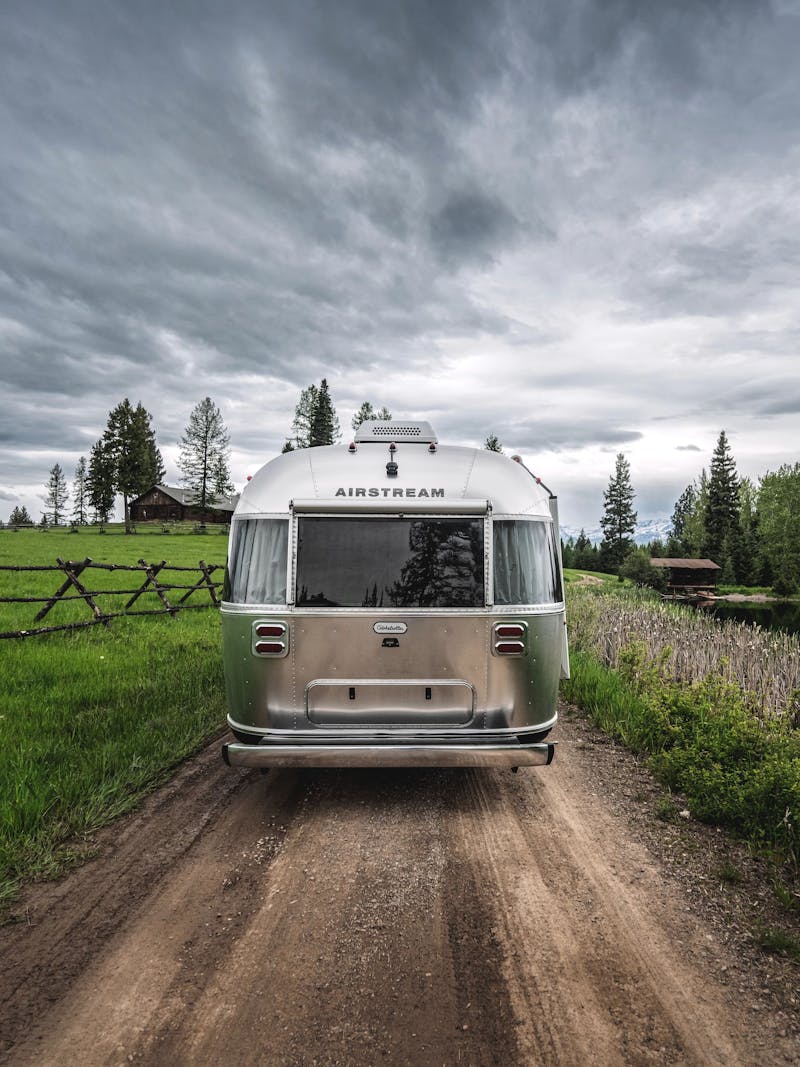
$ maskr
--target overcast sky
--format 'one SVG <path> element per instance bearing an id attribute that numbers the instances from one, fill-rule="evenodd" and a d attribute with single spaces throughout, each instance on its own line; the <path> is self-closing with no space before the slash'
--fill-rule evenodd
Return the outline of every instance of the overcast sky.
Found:
<path id="1" fill-rule="evenodd" d="M 39 520 L 47 472 L 59 461 L 69 477 L 104 428 L 108 411 L 125 396 L 150 410 L 171 483 L 178 484 L 177 443 L 194 405 L 207 394 L 221 407 L 233 444 L 232 475 L 238 484 L 281 449 L 301 388 L 326 375 L 347 440 L 351 416 L 365 398 L 397 415 L 430 419 L 443 442 L 479 445 L 493 431 L 559 494 L 565 525 L 595 527 L 617 451 L 629 457 L 640 519 L 669 515 L 681 490 L 707 465 L 718 433 L 727 430 L 740 473 L 753 477 L 800 458 L 800 1 L 646 0 L 255 0 L 251 2 L 4 0 L 0 19 L 0 519 L 20 502 Z"/>

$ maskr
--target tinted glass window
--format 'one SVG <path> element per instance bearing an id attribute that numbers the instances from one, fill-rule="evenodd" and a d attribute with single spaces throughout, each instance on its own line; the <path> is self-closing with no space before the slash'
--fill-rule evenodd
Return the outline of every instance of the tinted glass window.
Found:
<path id="1" fill-rule="evenodd" d="M 297 587 L 296 604 L 308 607 L 475 607 L 484 605 L 483 538 L 483 520 L 462 518 L 393 519 L 353 517 L 327 518 L 309 516 L 298 519 Z"/>
<path id="2" fill-rule="evenodd" d="M 552 524 L 533 520 L 498 520 L 493 523 L 494 555 L 494 604 L 524 604 L 529 605 L 561 602 L 563 598 Z"/>

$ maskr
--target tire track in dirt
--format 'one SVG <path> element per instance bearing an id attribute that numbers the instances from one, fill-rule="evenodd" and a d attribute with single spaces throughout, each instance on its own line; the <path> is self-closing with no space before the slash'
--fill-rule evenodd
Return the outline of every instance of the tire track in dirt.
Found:
<path id="1" fill-rule="evenodd" d="M 681 961 L 675 929 L 683 940 L 693 932 L 685 914 L 674 908 L 656 917 L 660 890 L 658 874 L 646 854 L 631 843 L 619 841 L 618 828 L 605 820 L 598 804 L 588 825 L 585 820 L 585 800 L 563 762 L 560 775 L 519 780 L 470 773 L 471 810 L 464 804 L 461 810 L 461 838 L 464 850 L 487 869 L 483 883 L 491 889 L 496 905 L 496 920 L 506 966 L 507 989 L 519 1022 L 519 1039 L 526 1063 L 665 1063 L 730 1064 L 744 1062 L 731 1035 L 738 1027 L 706 979 L 690 973 Z M 740 1033 L 739 1048 L 747 1044 Z"/>
<path id="2" fill-rule="evenodd" d="M 389 772 L 318 772 L 309 776 L 300 817 L 271 867 L 268 884 L 252 903 L 254 915 L 242 939 L 247 949 L 232 956 L 229 967 L 210 978 L 193 1009 L 204 1022 L 200 1031 L 190 1025 L 160 1031 L 136 1051 L 145 1059 L 180 1063 L 215 1062 L 230 1054 L 232 1040 L 240 1063 L 331 1064 L 460 1062 L 479 1062 L 488 1035 L 459 1023 L 465 1005 L 459 1005 L 446 908 L 447 853 L 439 811 L 451 772 Z"/>
<path id="3" fill-rule="evenodd" d="M 705 966 L 709 935 L 623 822 L 593 790 L 591 757 L 566 743 L 552 767 L 515 774 L 491 770 L 277 771 L 267 777 L 232 772 L 219 765 L 217 745 L 183 768 L 177 779 L 106 836 L 105 854 L 55 887 L 35 887 L 26 895 L 36 924 L 0 929 L 0 989 L 7 1060 L 14 1064 L 197 1064 L 343 1065 L 642 1064 L 754 1064 L 775 1062 L 752 1049 L 745 1029 Z M 559 730 L 568 741 L 575 728 L 564 722 Z M 758 1048 L 770 1048 L 766 1029 Z"/>
<path id="4" fill-rule="evenodd" d="M 502 1062 L 516 1062 L 514 1027 L 503 998 L 484 1016 L 474 1012 L 487 985 L 502 993 L 502 962 L 477 898 L 449 868 L 448 820 L 443 818 L 446 799 L 457 786 L 460 772 L 423 770 L 415 772 L 278 772 L 265 781 L 253 775 L 228 805 L 215 826 L 150 898 L 147 913 L 131 920 L 34 1036 L 15 1050 L 14 1062 L 175 1063 L 219 1062 L 287 1064 L 363 1064 L 379 1060 L 399 1064 L 488 1062 L 486 1048 L 501 1050 Z"/>

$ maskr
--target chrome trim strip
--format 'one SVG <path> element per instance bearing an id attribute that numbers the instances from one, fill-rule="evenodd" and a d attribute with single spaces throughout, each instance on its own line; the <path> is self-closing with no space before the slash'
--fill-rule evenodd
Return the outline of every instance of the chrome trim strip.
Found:
<path id="1" fill-rule="evenodd" d="M 500 605 L 471 608 L 412 608 L 372 607 L 322 608 L 316 609 L 305 606 L 300 608 L 290 605 L 280 605 L 224 602 L 220 605 L 222 614 L 259 616 L 266 613 L 283 614 L 296 617 L 308 616 L 312 618 L 346 616 L 384 618 L 398 616 L 457 618 L 468 616 L 483 616 L 493 620 L 507 616 L 527 615 L 542 616 L 563 614 L 565 610 L 564 602 L 538 605 Z"/>
<path id="2" fill-rule="evenodd" d="M 498 767 L 543 766 L 552 762 L 555 749 L 554 743 L 541 742 L 524 747 L 489 747 L 418 745 L 351 746 L 345 745 L 303 745 L 277 746 L 230 743 L 223 745 L 222 751 L 225 762 L 232 766 L 265 768 L 408 767 Z"/>
<path id="3" fill-rule="evenodd" d="M 535 736 L 553 728 L 558 720 L 555 713 L 550 719 L 536 725 L 517 729 L 505 727 L 488 730 L 477 730 L 466 727 L 433 727 L 428 729 L 416 727 L 373 727 L 368 730 L 318 727 L 292 730 L 254 729 L 252 725 L 240 724 L 228 714 L 227 721 L 232 730 L 277 742 L 292 744 L 310 741 L 317 742 L 329 740 L 340 743 L 349 739 L 361 742 L 372 740 L 417 739 L 422 744 L 441 740 L 450 741 L 457 740 L 464 744 L 480 745 L 496 741 L 500 746 L 512 738 L 524 738 L 528 735 Z"/>
<path id="4" fill-rule="evenodd" d="M 367 677 L 351 678 L 346 679 L 336 678 L 315 678 L 305 686 L 306 694 L 310 689 L 321 685 L 346 687 L 364 685 L 384 686 L 388 687 L 409 686 L 434 687 L 438 688 L 459 686 L 466 688 L 471 691 L 474 704 L 475 698 L 475 687 L 468 680 L 455 678 L 451 679 L 410 678 L 373 678 Z"/>

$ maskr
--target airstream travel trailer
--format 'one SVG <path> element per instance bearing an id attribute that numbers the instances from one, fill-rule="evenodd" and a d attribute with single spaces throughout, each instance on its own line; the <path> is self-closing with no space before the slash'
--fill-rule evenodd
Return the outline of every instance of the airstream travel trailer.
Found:
<path id="1" fill-rule="evenodd" d="M 569 671 L 556 499 L 521 463 L 487 450 L 440 445 L 428 422 L 364 422 L 351 444 L 304 449 L 280 455 L 261 468 L 244 489 L 233 516 L 222 620 L 229 725 L 236 739 L 222 748 L 227 763 L 247 767 L 422 766 L 520 766 L 550 763 L 555 748 L 543 740 L 555 723 L 558 682 Z"/>

